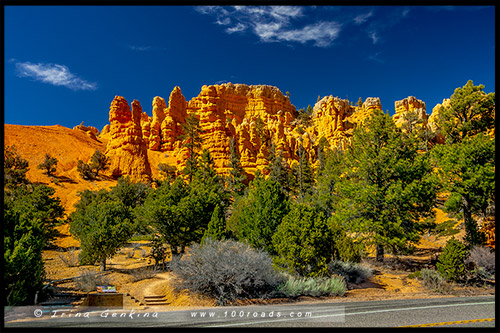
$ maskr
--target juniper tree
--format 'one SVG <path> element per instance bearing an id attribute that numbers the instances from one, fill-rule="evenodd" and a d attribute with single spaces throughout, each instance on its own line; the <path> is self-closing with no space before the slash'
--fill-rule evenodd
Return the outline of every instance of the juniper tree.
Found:
<path id="1" fill-rule="evenodd" d="M 103 153 L 98 149 L 97 149 L 92 156 L 89 163 L 89 166 L 92 171 L 94 175 L 94 177 L 98 177 L 100 171 L 104 171 L 108 168 L 109 158 Z"/>
<path id="2" fill-rule="evenodd" d="M 278 227 L 272 238 L 273 248 L 277 254 L 273 260 L 276 266 L 285 269 L 292 274 L 298 274 L 302 276 L 319 276 L 326 275 L 328 270 L 327 265 L 334 255 L 334 239 L 333 234 L 329 229 L 325 216 L 320 212 L 304 204 L 294 204 L 288 214 L 283 217 L 283 221 Z"/>
<path id="3" fill-rule="evenodd" d="M 78 160 L 77 169 L 77 170 L 82 178 L 86 180 L 91 180 L 95 178 L 94 175 L 94 173 L 91 168 L 89 164 L 86 163 L 81 160 Z"/>
<path id="4" fill-rule="evenodd" d="M 47 153 L 44 160 L 41 164 L 38 165 L 38 169 L 44 170 L 49 177 L 53 175 L 54 174 L 56 170 L 56 166 L 58 161 L 56 158 L 51 156 Z"/>
<path id="5" fill-rule="evenodd" d="M 265 179 L 259 178 L 252 180 L 248 193 L 237 201 L 232 214 L 228 223 L 231 227 L 233 233 L 239 240 L 245 240 L 254 247 L 263 249 L 271 254 L 275 253 L 272 244 L 272 237 L 282 220 L 283 216 L 287 214 L 289 205 L 287 196 L 279 183 L 270 178 Z"/>
<path id="6" fill-rule="evenodd" d="M 182 255 L 186 247 L 193 243 L 199 243 L 208 227 L 212 215 L 217 205 L 225 207 L 227 200 L 223 185 L 218 175 L 214 172 L 211 177 L 212 171 L 204 172 L 199 170 L 194 174 L 191 182 L 187 183 L 179 176 L 173 183 L 163 182 L 156 189 L 149 191 L 143 206 L 139 207 L 136 214 L 142 225 L 147 226 L 153 232 L 160 235 L 162 239 L 170 248 L 172 255 Z"/>
<path id="7" fill-rule="evenodd" d="M 76 238 L 80 240 L 82 251 L 79 256 L 81 264 L 90 264 L 99 263 L 101 272 L 106 270 L 106 259 L 110 258 L 116 254 L 117 250 L 123 246 L 133 234 L 135 230 L 134 217 L 131 208 L 116 200 L 112 200 L 109 194 L 105 200 L 96 200 L 92 201 L 82 209 L 78 209 L 71 214 L 70 231 Z"/>
<path id="8" fill-rule="evenodd" d="M 86 163 L 81 160 L 78 160 L 77 169 L 83 179 L 88 180 L 94 180 L 98 176 L 100 171 L 104 171 L 108 168 L 109 158 L 103 153 L 97 149 L 91 157 L 90 162 Z"/>
<path id="9" fill-rule="evenodd" d="M 22 158 L 18 153 L 15 144 L 11 146 L 5 146 L 4 151 L 4 189 L 13 189 L 22 184 L 26 185 L 26 184 L 30 183 L 26 176 L 29 169 L 29 165 L 28 161 Z"/>
<path id="10" fill-rule="evenodd" d="M 158 168 L 159 170 L 161 175 L 168 181 L 175 179 L 176 174 L 177 170 L 175 166 L 171 166 L 165 163 L 160 163 L 158 164 Z"/>
<path id="11" fill-rule="evenodd" d="M 41 290 L 45 275 L 42 252 L 54 235 L 54 225 L 64 215 L 64 210 L 58 198 L 54 197 L 55 190 L 49 186 L 32 184 L 26 177 L 26 173 L 29 168 L 29 163 L 18 155 L 14 147 L 5 146 L 4 151 L 4 191 L 3 218 L 4 240 L 3 244 L 4 260 L 3 271 L 4 299 L 7 305 L 17 305 L 30 304 L 34 299 L 35 294 Z"/>

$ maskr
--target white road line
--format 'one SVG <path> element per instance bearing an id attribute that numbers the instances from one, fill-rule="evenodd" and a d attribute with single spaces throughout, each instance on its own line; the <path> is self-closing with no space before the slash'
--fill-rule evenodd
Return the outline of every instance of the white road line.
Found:
<path id="1" fill-rule="evenodd" d="M 309 317 L 305 318 L 292 318 L 269 320 L 255 321 L 247 322 L 233 323 L 218 325 L 208 325 L 203 327 L 220 327 L 239 326 L 251 324 L 257 324 L 275 322 L 281 322 L 285 321 L 310 319 L 332 317 L 345 316 L 365 314 L 378 313 L 386 312 L 405 311 L 426 309 L 435 308 L 453 307 L 460 306 L 465 306 L 487 304 L 495 304 L 495 302 L 477 302 L 475 303 L 469 303 L 441 305 L 437 305 L 417 307 L 401 308 L 379 310 L 359 312 L 351 313 L 337 314 L 318 316 Z"/>

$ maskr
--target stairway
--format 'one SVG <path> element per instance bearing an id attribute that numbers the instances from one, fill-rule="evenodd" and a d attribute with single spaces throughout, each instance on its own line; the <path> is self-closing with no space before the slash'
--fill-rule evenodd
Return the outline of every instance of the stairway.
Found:
<path id="1" fill-rule="evenodd" d="M 125 293 L 123 296 L 123 307 L 126 308 L 135 308 L 144 309 L 145 307 L 145 305 L 139 300 L 135 298 L 131 295 L 129 293 Z"/>
<path id="2" fill-rule="evenodd" d="M 168 301 L 167 303 L 166 297 L 161 295 L 154 296 L 150 295 L 151 296 L 144 296 L 144 302 L 146 306 L 153 306 L 168 305 L 169 303 Z"/>

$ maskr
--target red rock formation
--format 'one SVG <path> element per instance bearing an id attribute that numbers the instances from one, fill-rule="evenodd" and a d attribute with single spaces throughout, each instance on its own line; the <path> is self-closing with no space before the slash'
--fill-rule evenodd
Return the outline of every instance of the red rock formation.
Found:
<path id="1" fill-rule="evenodd" d="M 153 116 L 150 126 L 149 147 L 149 149 L 154 150 L 160 150 L 161 144 L 161 124 L 165 118 L 165 114 L 166 104 L 164 99 L 156 95 L 153 100 L 152 106 L 153 108 L 152 112 Z"/>
<path id="2" fill-rule="evenodd" d="M 97 136 L 99 136 L 99 130 L 96 128 L 92 126 L 87 126 L 83 125 L 83 121 L 81 124 L 74 127 L 73 126 L 73 130 L 79 130 L 85 133 L 90 137 L 95 140 L 97 140 Z"/>
<path id="3" fill-rule="evenodd" d="M 428 123 L 430 130 L 434 133 L 436 142 L 441 144 L 445 142 L 445 137 L 440 133 L 439 122 L 439 114 L 441 107 L 446 107 L 450 106 L 451 99 L 444 99 L 443 100 L 442 104 L 437 104 L 432 110 L 432 112 L 428 119 Z"/>
<path id="4" fill-rule="evenodd" d="M 417 123 L 417 127 L 421 128 L 421 127 L 426 125 L 428 120 L 429 116 L 426 112 L 426 107 L 425 103 L 421 100 L 419 100 L 413 96 L 410 96 L 402 100 L 395 101 L 395 114 L 393 115 L 393 119 L 395 123 L 398 127 L 408 127 L 408 120 L 407 113 L 414 113 L 417 118 L 412 120 Z"/>
<path id="5" fill-rule="evenodd" d="M 340 145 L 344 147 L 349 141 L 352 136 L 354 128 L 363 124 L 363 123 L 375 110 L 382 111 L 380 99 L 371 97 L 367 98 L 361 107 L 352 106 L 348 100 L 332 96 L 326 96 L 316 103 L 313 109 L 312 126 L 311 132 L 316 135 L 309 136 L 312 141 L 320 140 L 322 136 L 329 141 L 331 147 Z"/>
<path id="6" fill-rule="evenodd" d="M 242 84 L 228 84 L 203 86 L 199 95 L 188 102 L 187 112 L 198 114 L 203 133 L 204 148 L 209 149 L 217 167 L 224 170 L 228 167 L 229 138 L 234 136 L 240 156 L 242 166 L 252 171 L 265 168 L 268 162 L 264 157 L 266 150 L 258 133 L 258 117 L 265 125 L 264 131 L 286 152 L 290 154 L 291 149 L 285 136 L 284 127 L 292 127 L 289 122 L 293 119 L 296 113 L 295 107 L 290 103 L 289 98 L 284 96 L 278 88 L 264 85 L 250 86 Z M 275 125 L 277 121 L 281 123 L 284 128 Z"/>
<path id="7" fill-rule="evenodd" d="M 187 103 L 184 96 L 183 96 L 180 88 L 176 86 L 169 96 L 169 107 L 165 109 L 165 116 L 163 121 L 161 124 L 161 151 L 171 151 L 180 147 L 180 143 L 176 146 L 178 136 L 182 134 L 182 129 L 181 125 L 184 123 L 187 116 L 186 107 L 187 109 Z"/>
<path id="8" fill-rule="evenodd" d="M 351 106 L 348 100 L 335 97 L 333 95 L 324 97 L 316 103 L 313 109 L 312 122 L 316 134 L 319 140 L 322 136 L 328 141 L 332 147 L 339 144 L 345 140 L 346 119 L 354 114 L 355 108 Z"/>
<path id="9" fill-rule="evenodd" d="M 151 178 L 151 170 L 147 155 L 147 148 L 143 140 L 140 119 L 142 111 L 138 102 L 134 100 L 132 104 L 133 108 L 133 113 L 124 97 L 116 96 L 110 105 L 109 119 L 110 123 L 106 150 L 106 154 L 110 159 L 110 166 L 108 171 L 113 177 L 128 176 L 134 181 L 149 181 Z"/>
<path id="10" fill-rule="evenodd" d="M 210 150 L 218 173 L 227 173 L 229 166 L 229 139 L 234 138 L 242 166 L 248 174 L 253 174 L 257 169 L 266 174 L 271 142 L 291 166 L 298 159 L 297 152 L 301 144 L 307 152 L 312 164 L 316 162 L 316 152 L 319 141 L 322 137 L 326 138 L 332 147 L 340 144 L 345 147 L 350 141 L 355 127 L 362 126 L 365 121 L 373 112 L 382 111 L 380 98 L 368 97 L 360 107 L 351 105 L 350 101 L 331 96 L 323 97 L 314 107 L 310 124 L 306 128 L 296 118 L 298 114 L 288 97 L 284 96 L 278 88 L 264 85 L 228 84 L 203 86 L 198 96 L 187 102 L 179 87 L 175 87 L 170 95 L 167 108 L 164 98 L 156 96 L 153 101 L 153 116 L 149 117 L 142 109 L 138 101 L 132 101 L 132 113 L 123 97 L 116 97 L 111 106 L 110 113 L 110 125 L 103 128 L 100 137 L 108 140 L 107 154 L 114 157 L 112 175 L 130 174 L 137 179 L 143 177 L 148 180 L 151 176 L 151 168 L 147 161 L 147 151 L 165 152 L 165 154 L 154 153 L 154 163 L 175 163 L 179 171 L 184 165 L 188 153 L 178 138 L 182 131 L 182 126 L 188 114 L 195 114 L 199 118 L 202 131 L 203 148 Z M 410 111 L 416 110 L 425 118 L 425 103 L 411 96 L 396 103 L 396 114 L 393 120 L 401 122 L 401 115 Z"/>

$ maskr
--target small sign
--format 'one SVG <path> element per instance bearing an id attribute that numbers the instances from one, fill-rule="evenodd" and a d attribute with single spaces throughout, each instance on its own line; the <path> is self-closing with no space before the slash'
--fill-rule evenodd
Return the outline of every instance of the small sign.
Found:
<path id="1" fill-rule="evenodd" d="M 116 293 L 116 286 L 112 285 L 108 285 L 110 286 L 97 286 L 97 292 L 114 293 Z"/>

